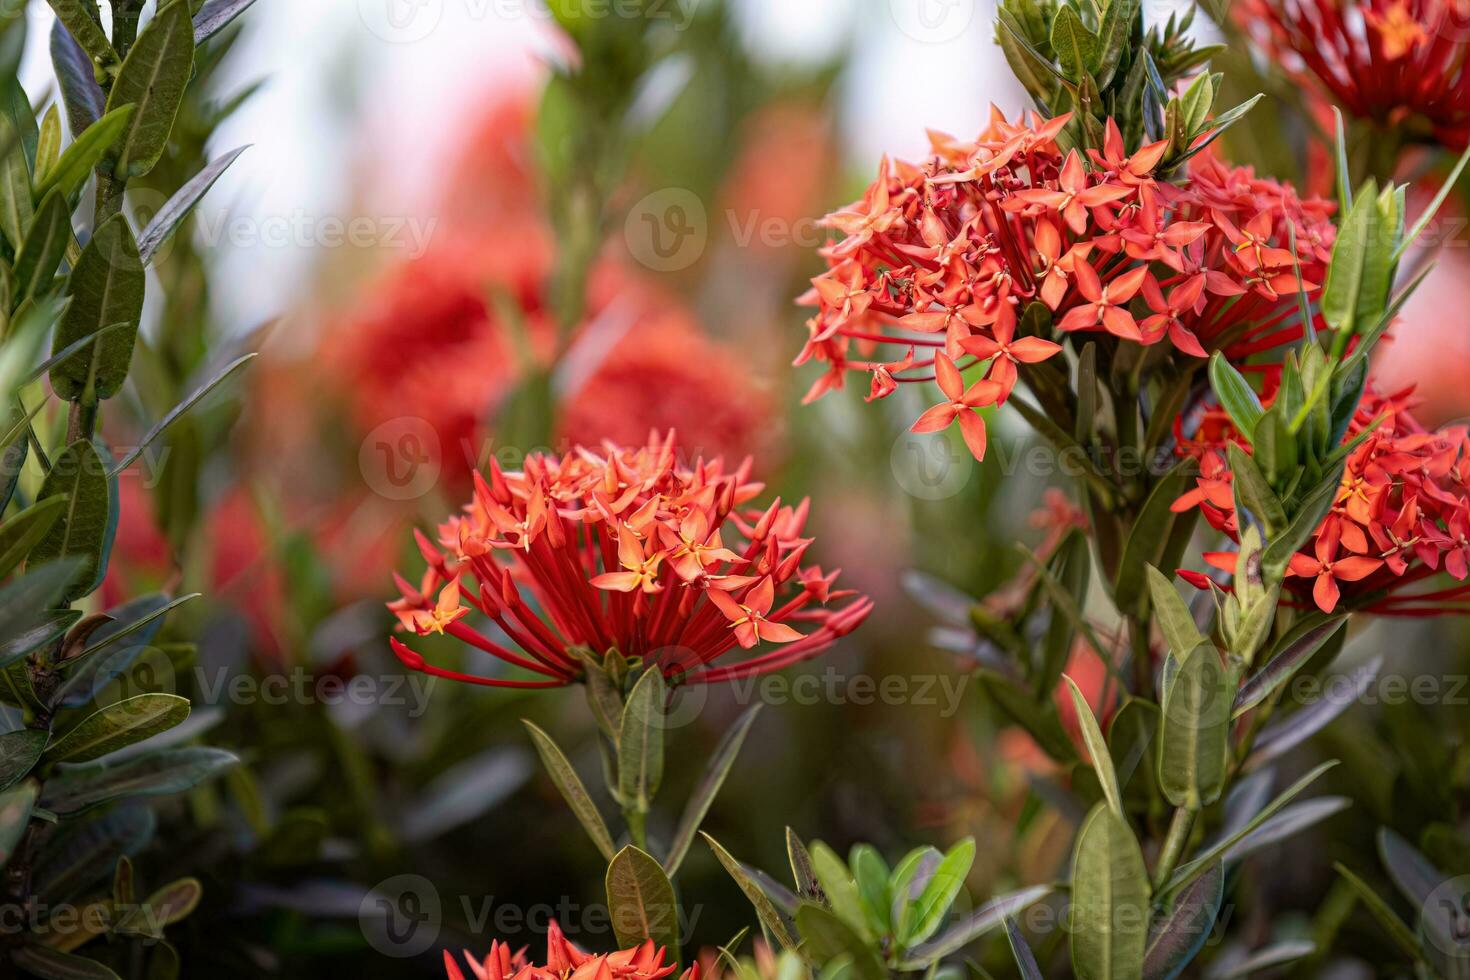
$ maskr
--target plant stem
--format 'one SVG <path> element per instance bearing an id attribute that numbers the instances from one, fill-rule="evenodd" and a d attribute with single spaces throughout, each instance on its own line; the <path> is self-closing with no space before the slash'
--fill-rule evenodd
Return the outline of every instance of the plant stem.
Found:
<path id="1" fill-rule="evenodd" d="M 647 851 L 647 838 L 646 833 L 647 811 L 634 804 L 624 808 L 624 815 L 630 838 L 632 843 L 641 850 Z"/>
<path id="2" fill-rule="evenodd" d="M 1160 852 L 1154 875 L 1154 887 L 1156 891 L 1164 887 L 1172 875 L 1182 856 L 1197 813 L 1184 807 L 1180 807 L 1175 810 L 1166 839 Z"/>

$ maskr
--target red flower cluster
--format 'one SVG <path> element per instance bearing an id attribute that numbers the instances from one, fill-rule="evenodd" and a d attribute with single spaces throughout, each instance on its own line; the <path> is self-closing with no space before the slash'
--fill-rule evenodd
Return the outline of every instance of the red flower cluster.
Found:
<path id="1" fill-rule="evenodd" d="M 1466 51 L 1470 36 L 1470 10 L 1459 0 L 1246 0 L 1235 11 L 1239 23 L 1274 61 L 1301 83 L 1319 88 L 1354 115 L 1397 131 L 1419 132 L 1457 150 L 1470 143 L 1470 72 L 1466 68 Z"/>
<path id="2" fill-rule="evenodd" d="M 392 648 L 408 667 L 438 676 L 491 686 L 552 687 L 574 683 L 584 668 L 578 649 L 601 655 L 612 650 L 656 664 L 671 682 L 706 683 L 771 671 L 816 656 L 864 621 L 873 604 L 860 596 L 838 609 L 828 604 L 855 594 L 833 588 L 838 574 L 801 564 L 811 539 L 800 537 L 809 505 L 748 508 L 763 486 L 749 481 L 750 461 L 727 473 L 721 459 L 681 465 L 672 433 L 635 450 L 606 445 L 602 454 L 580 447 L 561 459 L 533 453 L 520 473 L 504 473 L 493 463 L 488 481 L 476 473 L 473 501 L 439 528 L 439 547 L 417 535 L 428 568 L 418 588 L 396 575 L 402 598 L 390 605 L 404 629 L 420 634 L 447 633 L 507 663 L 541 676 L 539 681 L 479 677 L 436 668 L 395 638 Z M 528 656 L 516 654 L 462 620 L 474 609 L 485 616 Z M 783 646 L 721 668 L 712 664 L 736 646 L 751 649 L 763 641 Z M 804 635 L 797 625 L 816 627 Z"/>
<path id="3" fill-rule="evenodd" d="M 490 953 L 480 961 L 467 952 L 463 955 L 475 980 L 663 980 L 676 972 L 675 964 L 665 964 L 666 950 L 647 940 L 642 945 L 608 954 L 587 954 L 566 939 L 554 919 L 548 926 L 546 964 L 542 965 L 530 964 L 523 950 L 513 952 L 507 943 L 499 941 L 492 942 Z M 447 980 L 466 980 L 465 975 L 452 955 L 446 949 L 444 957 Z M 681 975 L 680 980 L 699 980 L 700 970 L 698 964 L 693 964 Z"/>
<path id="4" fill-rule="evenodd" d="M 934 431 L 958 420 L 974 455 L 985 453 L 985 426 L 973 410 L 1005 402 L 1017 379 L 1017 364 L 1040 362 L 1059 353 L 1062 334 L 1098 330 L 1146 346 L 1168 339 L 1176 349 L 1197 358 L 1219 348 L 1237 359 L 1296 339 L 1302 330 L 1294 321 L 1298 262 L 1286 247 L 1293 227 L 1300 254 L 1301 277 L 1309 289 L 1322 281 L 1334 234 L 1326 201 L 1301 201 L 1289 187 L 1204 159 L 1181 186 L 1165 182 L 1156 172 L 1167 145 L 1156 142 L 1129 155 L 1118 128 L 1109 121 L 1104 149 L 1064 153 L 1055 140 L 1070 117 L 1012 125 L 995 112 L 989 127 L 973 144 L 931 133 L 932 155 L 921 164 L 885 161 L 863 200 L 825 219 L 847 237 L 821 251 L 829 266 L 800 302 L 818 307 L 797 364 L 814 359 L 830 366 L 808 393 L 808 401 L 842 385 L 847 369 L 872 373 L 870 400 L 890 395 L 899 381 L 936 381 L 946 400 L 919 419 L 915 431 Z M 1017 337 L 1020 310 L 1038 300 L 1054 313 L 1056 338 Z M 988 361 L 984 379 L 965 385 L 962 372 Z"/>
<path id="5" fill-rule="evenodd" d="M 1385 615 L 1407 616 L 1466 611 L 1470 584 L 1429 592 L 1403 590 L 1443 570 L 1460 582 L 1470 574 L 1470 435 L 1463 426 L 1429 433 L 1409 413 L 1409 390 L 1383 396 L 1369 389 L 1345 435 L 1350 440 L 1381 418 L 1377 426 L 1348 458 L 1338 498 L 1307 547 L 1292 558 L 1285 585 L 1305 601 L 1307 596 L 1324 612 L 1333 612 L 1340 604 Z M 1225 443 L 1239 440 L 1239 434 L 1219 410 L 1210 410 L 1192 438 L 1179 440 L 1179 452 L 1199 459 L 1201 467 L 1196 489 L 1178 499 L 1173 508 L 1179 512 L 1198 506 L 1211 525 L 1235 538 L 1238 534 L 1230 472 L 1225 461 Z M 1233 574 L 1235 554 L 1216 552 L 1204 556 L 1211 564 Z M 1206 576 L 1180 571 L 1196 587 L 1209 587 Z"/>

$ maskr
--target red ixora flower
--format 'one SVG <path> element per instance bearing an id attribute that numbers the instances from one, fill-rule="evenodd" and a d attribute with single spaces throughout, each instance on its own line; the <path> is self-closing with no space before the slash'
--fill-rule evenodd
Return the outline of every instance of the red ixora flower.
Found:
<path id="1" fill-rule="evenodd" d="M 799 302 L 816 308 L 797 365 L 813 359 L 829 366 L 807 394 L 808 401 L 841 387 L 849 369 L 871 373 L 870 400 L 889 396 L 900 382 L 936 382 L 945 399 L 916 422 L 915 431 L 941 430 L 957 419 L 973 455 L 983 456 L 987 438 L 977 408 L 1004 403 L 1017 382 L 1019 367 L 1055 357 L 1068 333 L 1102 332 L 1145 346 L 1167 341 L 1186 357 L 1202 357 L 1219 348 L 1236 361 L 1300 337 L 1295 297 L 1300 284 L 1313 291 L 1323 279 L 1334 235 L 1328 202 L 1299 199 L 1292 188 L 1198 157 L 1184 183 L 1176 185 L 1156 176 L 1166 145 L 1154 142 L 1129 154 L 1117 125 L 1108 122 L 1103 150 L 1063 151 L 1056 141 L 1069 116 L 1014 125 L 993 109 L 991 124 L 972 144 L 931 133 L 932 155 L 920 164 L 883 160 L 878 178 L 861 201 L 826 218 L 826 224 L 848 236 L 821 250 L 828 267 Z M 1037 301 L 1052 311 L 1051 337 L 1018 336 L 1023 309 Z M 1287 250 L 1294 231 L 1299 254 Z"/>
<path id="2" fill-rule="evenodd" d="M 1410 390 L 1383 396 L 1370 387 L 1344 437 L 1350 441 L 1379 419 L 1378 425 L 1348 457 L 1337 501 L 1305 547 L 1292 558 L 1284 584 L 1301 599 L 1330 614 L 1342 605 L 1383 615 L 1412 616 L 1470 612 L 1470 583 L 1430 591 L 1408 588 L 1443 571 L 1463 584 L 1470 572 L 1470 436 L 1463 425 L 1429 433 L 1410 415 Z M 1179 454 L 1196 457 L 1202 466 L 1196 489 L 1179 498 L 1173 509 L 1183 511 L 1198 506 L 1210 525 L 1236 539 L 1239 534 L 1224 444 L 1241 441 L 1238 432 L 1218 410 L 1206 409 L 1192 438 L 1179 440 Z M 1230 574 L 1235 570 L 1235 554 L 1227 552 L 1206 553 L 1206 561 Z M 1196 572 L 1180 573 L 1199 588 L 1208 587 L 1209 580 Z M 1269 405 L 1275 394 L 1269 391 L 1263 400 Z"/>
<path id="3" fill-rule="evenodd" d="M 1470 34 L 1470 7 L 1458 0 L 1248 0 L 1236 8 L 1237 20 L 1269 57 L 1300 82 L 1323 91 L 1353 115 L 1401 132 L 1408 131 L 1458 150 L 1470 143 L 1470 74 L 1465 63 Z"/>
<path id="4" fill-rule="evenodd" d="M 667 957 L 666 950 L 649 940 L 638 946 L 607 954 L 587 954 L 566 939 L 558 924 L 553 919 L 548 926 L 546 963 L 542 965 L 529 963 L 524 950 L 514 951 L 504 942 L 494 941 L 488 954 L 480 961 L 466 951 L 464 957 L 472 980 L 663 980 L 676 972 L 676 965 L 664 962 Z M 466 976 L 451 953 L 445 950 L 444 959 L 447 980 L 466 980 Z M 699 980 L 700 968 L 696 962 L 682 973 L 679 980 Z"/>
<path id="5" fill-rule="evenodd" d="M 801 537 L 810 504 L 749 506 L 764 487 L 749 480 L 750 460 L 729 472 L 721 459 L 681 464 L 673 433 L 634 450 L 607 444 L 599 451 L 579 447 L 562 458 L 533 453 L 521 473 L 506 473 L 492 461 L 488 480 L 477 473 L 472 501 L 438 528 L 438 546 L 420 532 L 416 538 L 429 567 L 417 587 L 395 574 L 402 598 L 390 604 L 404 630 L 421 635 L 444 632 L 539 679 L 480 677 L 437 668 L 396 638 L 391 641 L 395 652 L 408 667 L 436 676 L 499 687 L 555 687 L 574 683 L 584 668 L 577 651 L 616 652 L 657 665 L 671 682 L 708 683 L 776 670 L 817 655 L 860 624 L 872 610 L 871 600 L 834 587 L 839 573 L 802 563 L 812 539 Z M 780 646 L 721 667 L 713 664 L 735 648 L 752 649 L 763 641 Z M 522 656 L 466 621 L 474 611 L 495 625 Z"/>

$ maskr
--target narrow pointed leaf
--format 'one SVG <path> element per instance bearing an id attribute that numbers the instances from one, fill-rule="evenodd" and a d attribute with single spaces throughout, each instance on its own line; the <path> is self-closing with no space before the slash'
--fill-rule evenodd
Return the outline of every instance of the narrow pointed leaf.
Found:
<path id="1" fill-rule="evenodd" d="M 1108 747 L 1091 707 L 1074 681 L 1069 676 L 1063 675 L 1068 686 L 1092 765 L 1096 773 L 1107 803 L 1120 820 L 1127 820 L 1121 792 Z"/>
<path id="2" fill-rule="evenodd" d="M 225 154 L 208 165 L 173 195 L 153 218 L 139 238 L 139 252 L 144 265 L 148 265 L 158 250 L 177 229 L 230 166 L 249 146 L 242 146 Z"/>
<path id="3" fill-rule="evenodd" d="M 48 765 L 61 762 L 78 763 L 93 761 L 118 750 L 146 740 L 183 722 L 191 712 L 189 699 L 172 694 L 148 693 L 125 699 L 98 710 L 52 743 L 43 755 L 43 762 Z"/>
<path id="4" fill-rule="evenodd" d="M 612 838 L 595 804 L 575 770 L 552 738 L 531 722 L 523 720 L 548 773 L 604 859 L 611 861 L 615 853 Z"/>
<path id="5" fill-rule="evenodd" d="M 114 466 L 112 471 L 114 475 L 122 473 L 142 455 L 144 451 L 185 414 L 214 389 L 243 366 L 257 357 L 255 352 L 237 358 L 174 407 L 148 431 L 125 457 Z"/>
<path id="6" fill-rule="evenodd" d="M 700 833 L 719 861 L 754 907 L 762 924 L 784 949 L 794 949 L 796 945 L 784 921 L 767 895 L 750 877 L 739 862 L 708 834 L 701 831 Z"/>

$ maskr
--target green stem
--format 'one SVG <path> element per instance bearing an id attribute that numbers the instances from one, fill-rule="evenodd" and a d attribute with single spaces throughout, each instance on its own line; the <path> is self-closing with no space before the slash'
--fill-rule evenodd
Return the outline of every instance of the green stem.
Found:
<path id="1" fill-rule="evenodd" d="M 623 811 L 631 842 L 641 850 L 647 851 L 647 839 L 646 828 L 648 812 L 635 804 L 625 807 Z"/>
<path id="2" fill-rule="evenodd" d="M 1162 888 L 1170 879 L 1182 856 L 1193 826 L 1196 812 L 1180 806 L 1175 810 L 1166 839 L 1160 852 L 1154 875 L 1154 886 L 1156 891 Z"/>

